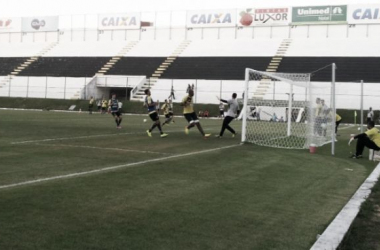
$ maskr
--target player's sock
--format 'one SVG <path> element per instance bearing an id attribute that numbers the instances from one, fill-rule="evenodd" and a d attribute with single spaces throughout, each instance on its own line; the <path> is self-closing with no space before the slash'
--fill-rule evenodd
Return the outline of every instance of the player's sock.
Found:
<path id="1" fill-rule="evenodd" d="M 149 130 L 149 132 L 152 132 L 153 130 L 157 125 L 155 122 Z"/>
<path id="2" fill-rule="evenodd" d="M 163 134 L 161 126 L 161 124 L 157 124 L 157 126 L 161 134 Z"/>

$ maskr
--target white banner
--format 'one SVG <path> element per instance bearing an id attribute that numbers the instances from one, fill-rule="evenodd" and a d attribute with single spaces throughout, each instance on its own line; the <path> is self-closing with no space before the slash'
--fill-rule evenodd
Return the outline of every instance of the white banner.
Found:
<path id="1" fill-rule="evenodd" d="M 139 29 L 141 25 L 141 22 L 140 13 L 123 13 L 121 14 L 103 14 L 98 16 L 98 29 L 101 30 L 110 30 L 129 29 Z"/>
<path id="2" fill-rule="evenodd" d="M 234 10 L 212 10 L 204 11 L 200 10 L 198 11 L 188 11 L 187 14 L 187 27 L 228 27 L 235 26 L 236 24 L 236 11 Z"/>
<path id="3" fill-rule="evenodd" d="M 349 5 L 348 8 L 348 20 L 347 20 L 349 24 L 363 24 L 376 23 L 380 23 L 380 5 L 376 4 L 367 4 L 365 5 Z"/>
<path id="4" fill-rule="evenodd" d="M 20 18 L 1 18 L 0 16 L 0 32 L 19 32 L 21 31 L 21 27 L 22 19 Z"/>
<path id="5" fill-rule="evenodd" d="M 238 10 L 239 14 L 237 22 L 238 26 L 246 26 L 269 25 L 288 25 L 291 21 L 291 7 L 279 7 L 277 8 L 262 8 L 250 9 Z"/>
<path id="6" fill-rule="evenodd" d="M 58 16 L 47 16 L 43 17 L 30 17 L 22 18 L 22 31 L 25 32 L 36 32 L 53 31 L 57 31 L 58 29 L 58 24 L 59 20 Z"/>

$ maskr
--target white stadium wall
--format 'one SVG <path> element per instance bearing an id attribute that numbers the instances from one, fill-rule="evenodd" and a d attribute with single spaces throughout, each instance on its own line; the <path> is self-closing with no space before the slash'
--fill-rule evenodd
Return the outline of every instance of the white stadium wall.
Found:
<path id="1" fill-rule="evenodd" d="M 150 41 L 154 40 L 221 40 L 228 39 L 247 40 L 257 39 L 314 38 L 380 38 L 380 24 L 362 24 L 350 25 L 346 24 L 344 25 L 308 25 L 286 26 L 273 26 L 235 27 L 201 28 L 187 28 L 183 27 L 167 28 L 146 27 L 136 30 L 107 30 L 101 31 L 94 29 L 82 29 L 62 30 L 54 32 L 4 32 L 0 33 L 0 43 L 23 43 L 64 42 L 81 42 L 85 41 L 92 42 L 111 42 L 137 40 L 146 40 Z"/>
<path id="2" fill-rule="evenodd" d="M 380 57 L 380 52 L 379 39 L 375 38 L 354 38 L 350 39 L 344 38 L 299 38 L 293 40 L 286 54 L 287 57 L 318 57 L 322 56 L 327 57 Z M 265 39 L 257 39 L 247 40 L 243 39 L 203 40 L 192 40 L 188 47 L 178 56 L 183 57 L 203 57 L 201 56 L 220 57 L 274 57 L 283 39 L 273 38 L 267 38 Z M 120 41 L 108 42 L 95 42 L 82 42 L 59 42 L 54 48 L 43 55 L 43 57 L 113 57 L 129 43 Z M 127 57 L 166 57 L 170 56 L 183 40 L 177 40 L 163 41 L 141 40 L 134 47 L 123 55 Z M 22 43 L 1 43 L 0 57 L 33 57 L 51 44 L 46 42 L 36 43 L 24 42 Z"/>

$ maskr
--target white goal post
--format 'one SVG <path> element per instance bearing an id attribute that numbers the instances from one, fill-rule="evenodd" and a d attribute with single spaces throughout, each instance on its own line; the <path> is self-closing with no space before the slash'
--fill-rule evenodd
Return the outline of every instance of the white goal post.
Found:
<path id="1" fill-rule="evenodd" d="M 258 71 L 253 69 L 246 69 L 245 76 L 245 86 L 244 97 L 241 101 L 243 105 L 242 112 L 242 142 L 252 143 L 263 146 L 294 149 L 304 149 L 308 148 L 312 145 L 319 147 L 328 143 L 332 143 L 332 154 L 334 154 L 335 130 L 335 100 L 334 85 L 330 82 L 310 82 L 310 73 L 291 73 L 269 72 Z"/>

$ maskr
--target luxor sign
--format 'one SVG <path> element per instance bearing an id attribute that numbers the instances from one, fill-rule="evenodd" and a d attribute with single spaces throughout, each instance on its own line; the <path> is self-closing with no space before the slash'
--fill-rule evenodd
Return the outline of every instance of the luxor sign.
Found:
<path id="1" fill-rule="evenodd" d="M 284 7 L 278 8 L 263 8 L 239 10 L 240 19 L 238 21 L 238 26 L 244 26 L 267 25 L 288 25 L 291 17 L 289 13 L 291 8 Z"/>

